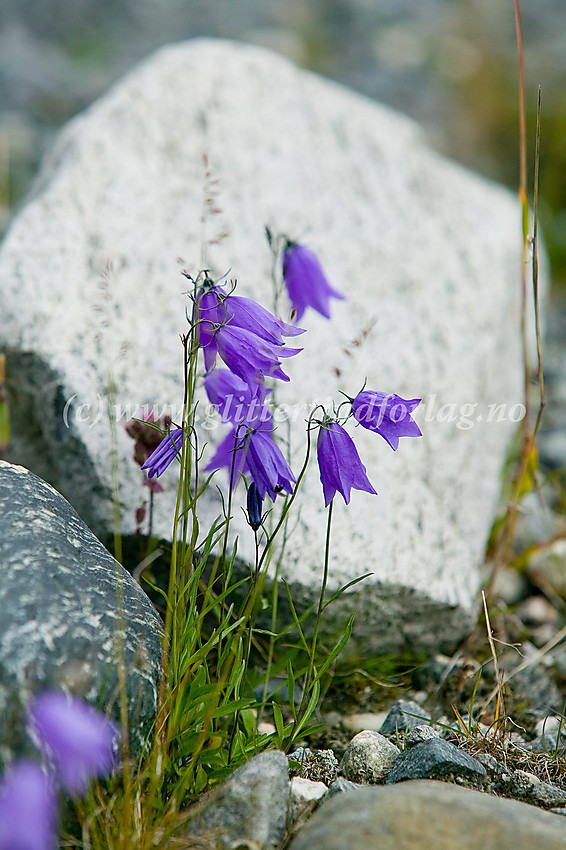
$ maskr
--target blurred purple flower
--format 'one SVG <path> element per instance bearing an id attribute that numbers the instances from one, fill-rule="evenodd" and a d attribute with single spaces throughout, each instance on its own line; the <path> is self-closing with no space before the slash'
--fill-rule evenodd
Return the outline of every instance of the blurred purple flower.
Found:
<path id="1" fill-rule="evenodd" d="M 0 850 L 54 850 L 56 843 L 56 793 L 51 780 L 39 764 L 25 759 L 14 763 L 5 776 L 0 786 Z"/>
<path id="2" fill-rule="evenodd" d="M 330 298 L 344 300 L 344 296 L 336 290 L 331 287 L 314 252 L 307 247 L 288 241 L 283 256 L 283 275 L 295 316 L 296 321 L 300 321 L 306 309 L 310 306 L 326 318 L 330 319 Z"/>
<path id="3" fill-rule="evenodd" d="M 181 448 L 183 431 L 181 427 L 173 430 L 163 438 L 159 445 L 144 463 L 141 468 L 148 471 L 148 478 L 159 477 L 171 463 L 178 454 Z"/>
<path id="4" fill-rule="evenodd" d="M 346 503 L 350 502 L 350 492 L 352 488 L 362 490 L 377 495 L 367 476 L 366 469 L 360 459 L 353 441 L 341 425 L 336 422 L 326 422 L 319 427 L 317 449 L 318 461 L 326 508 L 332 501 L 337 491 L 341 493 Z"/>
<path id="5" fill-rule="evenodd" d="M 386 440 L 393 450 L 397 450 L 399 443 L 399 438 L 405 436 L 413 437 L 422 436 L 420 429 L 411 417 L 411 414 L 420 403 L 421 399 L 414 399 L 406 400 L 395 394 L 367 390 L 359 393 L 353 401 L 352 408 L 355 419 L 364 427 L 379 434 Z"/>
<path id="6" fill-rule="evenodd" d="M 64 787 L 74 794 L 80 795 L 85 792 L 91 779 L 108 775 L 116 763 L 114 744 L 117 738 L 117 727 L 102 714 L 81 700 L 59 691 L 46 691 L 34 699 L 29 711 L 32 729 L 39 740 L 41 747 L 52 759 L 56 773 Z"/>

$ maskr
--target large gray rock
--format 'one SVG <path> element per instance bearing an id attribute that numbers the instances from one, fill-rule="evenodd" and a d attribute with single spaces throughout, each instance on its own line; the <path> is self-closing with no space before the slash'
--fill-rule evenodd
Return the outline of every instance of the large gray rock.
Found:
<path id="1" fill-rule="evenodd" d="M 138 753 L 155 717 L 161 654 L 160 621 L 151 603 L 139 586 L 103 547 L 64 498 L 49 485 L 25 469 L 0 461 L 0 635 L 0 765 L 26 749 L 25 708 L 32 696 L 47 689 L 67 689 L 104 711 L 108 706 L 117 720 L 120 715 L 117 668 L 117 636 L 124 627 L 123 658 L 127 673 L 128 712 L 132 750 Z"/>
<path id="2" fill-rule="evenodd" d="M 424 438 L 403 441 L 395 454 L 378 436 L 357 428 L 356 443 L 379 497 L 355 491 L 349 508 L 336 498 L 330 577 L 334 588 L 368 571 L 374 575 L 328 610 L 325 624 L 332 630 L 354 608 L 358 609 L 352 648 L 369 652 L 453 646 L 474 623 L 478 570 L 500 492 L 500 474 L 521 402 L 518 263 L 519 220 L 515 200 L 504 190 L 472 175 L 429 150 L 412 121 L 295 67 L 271 52 L 239 44 L 203 40 L 163 49 L 66 128 L 46 161 L 32 197 L 15 220 L 0 252 L 0 345 L 7 350 L 15 437 L 9 458 L 32 467 L 66 495 L 99 536 L 108 533 L 111 520 L 107 377 L 110 364 L 116 385 L 119 420 L 144 413 L 138 404 L 169 405 L 178 416 L 182 399 L 180 333 L 185 330 L 186 283 L 179 273 L 178 256 L 194 275 L 201 264 L 239 279 L 240 293 L 272 305 L 271 259 L 263 237 L 263 226 L 307 240 L 317 252 L 333 285 L 347 294 L 347 302 L 335 302 L 331 323 L 312 313 L 304 316 L 304 353 L 285 364 L 293 381 L 277 390 L 277 402 L 292 405 L 292 464 L 298 470 L 304 454 L 304 418 L 313 403 L 338 398 L 338 388 L 355 395 L 367 377 L 368 387 L 425 398 L 419 416 Z M 319 588 L 326 517 L 315 463 L 297 501 L 301 518 L 289 539 L 281 573 L 290 584 L 298 604 L 311 602 Z M 133 532 L 142 492 L 140 471 L 131 460 L 132 443 L 120 427 L 118 446 L 124 532 Z M 201 257 L 202 154 L 206 152 L 222 211 L 207 221 L 207 240 L 228 232 Z M 171 470 L 162 478 L 166 491 L 155 500 L 154 531 L 170 537 L 177 476 Z M 253 538 L 238 507 L 233 518 L 242 557 L 253 557 Z M 221 510 L 213 487 L 202 505 L 201 527 Z M 375 318 L 377 323 L 362 345 L 351 347 Z M 111 260 L 110 283 L 100 283 Z M 206 438 L 218 442 L 221 431 L 211 430 Z M 489 422 L 491 404 L 502 405 Z"/>
<path id="3" fill-rule="evenodd" d="M 419 780 L 394 786 L 364 788 L 353 794 L 337 795 L 322 806 L 291 843 L 290 850 L 342 850 L 346 847 L 352 850 L 429 850 L 530 850 L 534 847 L 544 850 L 559 850 L 564 847 L 564 818 L 514 800 L 502 799 L 458 786 L 430 780 Z"/>

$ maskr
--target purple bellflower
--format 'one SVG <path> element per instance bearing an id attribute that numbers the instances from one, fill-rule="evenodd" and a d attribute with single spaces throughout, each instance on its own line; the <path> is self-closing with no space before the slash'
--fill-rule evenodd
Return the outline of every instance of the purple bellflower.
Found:
<path id="1" fill-rule="evenodd" d="M 215 339 L 218 352 L 225 364 L 233 373 L 252 386 L 263 383 L 264 377 L 272 377 L 287 381 L 291 380 L 281 369 L 280 358 L 290 357 L 300 352 L 302 349 L 289 349 L 269 342 L 250 331 L 229 325 L 223 325 L 216 330 Z"/>
<path id="2" fill-rule="evenodd" d="M 322 424 L 319 429 L 317 448 L 318 461 L 326 508 L 332 501 L 337 491 L 341 493 L 347 505 L 350 500 L 350 492 L 352 488 L 362 490 L 377 495 L 367 476 L 366 469 L 360 459 L 353 441 L 342 426 L 338 423 L 329 421 Z"/>
<path id="3" fill-rule="evenodd" d="M 206 392 L 210 401 L 217 409 L 221 416 L 223 422 L 231 422 L 232 424 L 264 422 L 271 421 L 271 416 L 264 405 L 265 395 L 272 391 L 258 384 L 252 387 L 228 369 L 215 369 L 205 376 L 204 384 Z"/>
<path id="4" fill-rule="evenodd" d="M 215 454 L 205 468 L 205 472 L 211 472 L 218 469 L 226 468 L 233 488 L 237 484 L 240 473 L 246 474 L 249 470 L 247 464 L 247 454 L 244 450 L 245 437 L 247 432 L 245 427 L 234 426 L 229 433 L 222 441 L 217 448 Z"/>
<path id="5" fill-rule="evenodd" d="M 167 468 L 178 454 L 181 448 L 183 431 L 182 428 L 172 429 L 163 439 L 158 446 L 144 463 L 141 468 L 148 471 L 148 478 L 159 477 Z"/>
<path id="6" fill-rule="evenodd" d="M 245 445 L 247 465 L 252 479 L 255 483 L 259 496 L 262 502 L 268 494 L 273 502 L 278 492 L 284 491 L 291 494 L 293 482 L 296 480 L 283 454 L 273 439 L 272 434 L 260 430 L 249 432 Z"/>
<path id="7" fill-rule="evenodd" d="M 52 759 L 56 773 L 63 786 L 72 793 L 80 795 L 85 792 L 91 779 L 97 776 L 103 777 L 110 773 L 116 762 L 114 744 L 117 738 L 117 727 L 102 714 L 78 698 L 69 696 L 61 691 L 46 691 L 34 699 L 29 711 L 31 726 L 43 749 Z"/>
<path id="8" fill-rule="evenodd" d="M 311 307 L 326 318 L 330 319 L 330 298 L 344 300 L 344 296 L 335 289 L 331 287 L 314 252 L 307 247 L 288 240 L 287 246 L 283 254 L 283 276 L 295 315 L 296 321 L 300 321 L 307 307 Z"/>
<path id="9" fill-rule="evenodd" d="M 230 475 L 234 463 L 233 487 L 237 482 L 237 473 L 249 474 L 257 489 L 258 497 L 262 502 L 268 494 L 273 502 L 277 494 L 282 491 L 292 494 L 292 486 L 296 479 L 282 453 L 273 439 L 270 424 L 261 430 L 247 430 L 234 427 L 228 436 L 222 441 L 210 463 L 206 466 L 206 472 L 226 467 Z"/>
<path id="10" fill-rule="evenodd" d="M 414 399 L 406 400 L 397 395 L 368 390 L 364 390 L 358 394 L 352 403 L 352 409 L 355 419 L 364 427 L 381 435 L 395 451 L 398 447 L 400 437 L 407 436 L 412 437 L 423 436 L 416 422 L 411 418 L 411 414 L 420 403 L 422 399 Z"/>
<path id="11" fill-rule="evenodd" d="M 239 327 L 252 332 L 269 342 L 276 345 L 283 345 L 283 336 L 296 336 L 302 334 L 305 330 L 284 322 L 276 317 L 265 308 L 252 300 L 244 297 L 230 295 L 219 307 L 219 313 L 225 312 L 225 322 L 234 327 Z"/>
<path id="12" fill-rule="evenodd" d="M 51 779 L 40 765 L 30 760 L 21 760 L 14 763 L 0 785 L 0 850 L 53 850 L 56 846 L 56 793 Z"/>
<path id="13" fill-rule="evenodd" d="M 239 328 L 254 334 L 274 346 L 283 346 L 285 336 L 297 336 L 305 330 L 286 323 L 252 300 L 244 297 L 230 295 L 226 296 L 221 287 L 213 287 L 201 295 L 199 301 L 199 344 L 203 349 L 207 372 L 213 367 L 218 349 L 216 334 L 219 328 L 228 325 L 232 328 Z"/>

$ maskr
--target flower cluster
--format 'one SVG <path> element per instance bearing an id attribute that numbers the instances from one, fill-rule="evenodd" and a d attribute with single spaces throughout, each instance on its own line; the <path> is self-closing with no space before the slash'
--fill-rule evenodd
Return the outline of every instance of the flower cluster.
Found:
<path id="1" fill-rule="evenodd" d="M 79 699 L 58 691 L 47 691 L 36 697 L 29 708 L 28 717 L 30 735 L 37 744 L 44 763 L 23 759 L 14 763 L 0 786 L 0 850 L 54 850 L 57 815 L 57 790 L 59 786 L 75 795 L 85 794 L 91 778 L 107 776 L 116 764 L 115 747 L 118 733 L 116 726 L 103 715 Z"/>
<path id="2" fill-rule="evenodd" d="M 209 472 L 225 467 L 228 471 L 230 486 L 234 487 L 241 475 L 252 479 L 248 491 L 248 513 L 252 527 L 260 523 L 263 500 L 268 496 L 273 500 L 279 492 L 292 493 L 296 479 L 274 438 L 273 422 L 265 400 L 271 391 L 266 385 L 267 379 L 290 380 L 282 367 L 282 361 L 299 353 L 302 349 L 286 347 L 286 339 L 304 333 L 303 329 L 283 321 L 252 300 L 226 292 L 206 275 L 195 299 L 194 328 L 198 344 L 203 353 L 205 368 L 204 386 L 210 402 L 217 408 L 223 422 L 231 425 L 231 431 L 220 444 L 206 468 Z M 275 240 L 267 229 L 268 239 L 276 257 L 279 253 L 273 244 L 281 244 L 282 273 L 291 304 L 293 321 L 299 321 L 309 307 L 330 318 L 330 300 L 345 297 L 330 285 L 315 254 L 308 248 L 284 237 Z M 325 504 L 329 505 L 338 491 L 349 504 L 351 488 L 376 494 L 353 442 L 338 419 L 325 415 L 319 426 L 317 453 Z M 421 432 L 411 416 L 421 399 L 405 400 L 395 394 L 363 390 L 354 398 L 348 398 L 351 406 L 347 419 L 352 415 L 360 425 L 381 435 L 395 451 L 402 436 L 419 436 Z M 180 453 L 184 430 L 179 428 L 170 431 L 143 465 L 150 478 L 159 476 Z M 217 367 L 218 357 L 224 366 Z"/>

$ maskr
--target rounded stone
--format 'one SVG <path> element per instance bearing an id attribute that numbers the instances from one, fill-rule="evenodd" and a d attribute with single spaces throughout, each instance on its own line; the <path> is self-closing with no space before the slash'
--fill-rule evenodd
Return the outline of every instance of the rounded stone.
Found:
<path id="1" fill-rule="evenodd" d="M 359 733 L 352 739 L 345 752 L 341 764 L 342 773 L 349 781 L 367 784 L 377 783 L 385 779 L 392 769 L 400 753 L 399 749 L 379 733 L 368 730 Z"/>
<path id="2" fill-rule="evenodd" d="M 32 696 L 49 688 L 69 691 L 120 719 L 118 664 L 125 664 L 131 752 L 139 752 L 155 717 L 161 657 L 161 622 L 152 604 L 138 584 L 105 549 L 59 492 L 24 468 L 0 461 L 0 561 L 3 570 L 0 598 L 0 766 L 30 748 L 25 729 L 25 710 Z"/>
<path id="3" fill-rule="evenodd" d="M 562 818 L 517 801 L 498 798 L 473 790 L 437 781 L 424 780 L 403 783 L 395 786 L 364 788 L 353 794 L 338 795 L 323 804 L 291 843 L 290 850 L 310 850 L 317 847 L 326 850 L 378 850 L 455 850 L 533 850 L 561 850 L 564 846 L 564 822 Z"/>

